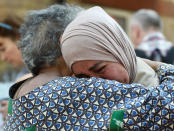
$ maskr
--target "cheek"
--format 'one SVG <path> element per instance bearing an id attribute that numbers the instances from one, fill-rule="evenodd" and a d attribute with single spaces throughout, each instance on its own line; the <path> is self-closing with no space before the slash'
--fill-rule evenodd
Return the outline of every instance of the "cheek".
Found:
<path id="1" fill-rule="evenodd" d="M 13 49 L 13 46 L 7 46 L 4 48 L 4 52 L 9 53 L 14 55 L 13 51 L 14 53 L 14 50 L 16 50 L 15 46 Z"/>
<path id="2" fill-rule="evenodd" d="M 120 78 L 118 74 L 119 74 L 118 71 L 112 70 L 106 70 L 108 71 L 104 71 L 106 72 L 102 75 L 104 79 L 105 78 L 111 80 L 119 80 Z"/>
<path id="3" fill-rule="evenodd" d="M 8 52 L 11 52 L 11 54 L 12 54 L 17 57 L 14 58 L 19 58 L 20 56 L 20 52 L 17 48 L 16 46 L 11 46 L 8 50 Z"/>
<path id="4" fill-rule="evenodd" d="M 111 80 L 115 80 L 122 83 L 129 83 L 129 78 L 126 70 L 121 68 L 112 68 L 108 69 L 104 72 L 103 77 L 103 78 Z"/>
<path id="5" fill-rule="evenodd" d="M 82 63 L 83 64 L 80 63 L 76 63 L 72 65 L 72 71 L 75 75 L 80 74 L 86 74 L 87 75 L 86 71 L 87 73 L 87 69 L 88 70 L 86 65 Z"/>

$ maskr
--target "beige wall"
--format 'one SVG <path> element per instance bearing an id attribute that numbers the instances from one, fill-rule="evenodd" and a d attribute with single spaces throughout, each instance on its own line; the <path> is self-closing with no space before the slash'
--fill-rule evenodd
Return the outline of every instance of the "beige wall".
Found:
<path id="1" fill-rule="evenodd" d="M 56 1 L 54 0 L 0 0 L 0 18 L 1 20 L 6 16 L 10 14 L 10 15 L 13 14 L 23 17 L 26 13 L 28 10 L 35 9 L 39 9 L 47 7 L 49 5 L 50 5 Z"/>
<path id="2" fill-rule="evenodd" d="M 168 40 L 172 41 L 174 44 L 174 17 L 172 18 L 173 17 L 168 17 L 162 16 L 163 24 L 163 32 Z"/>

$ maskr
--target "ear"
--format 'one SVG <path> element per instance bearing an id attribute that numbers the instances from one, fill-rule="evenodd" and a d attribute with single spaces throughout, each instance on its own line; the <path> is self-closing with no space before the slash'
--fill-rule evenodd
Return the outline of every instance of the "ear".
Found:
<path id="1" fill-rule="evenodd" d="M 134 27 L 136 39 L 139 39 L 141 35 L 141 32 L 139 27 L 135 26 Z"/>
<path id="2" fill-rule="evenodd" d="M 138 46 L 139 42 L 138 43 L 139 40 L 140 32 L 139 28 L 135 25 L 132 25 L 131 28 L 130 36 L 133 43 L 134 47 Z"/>

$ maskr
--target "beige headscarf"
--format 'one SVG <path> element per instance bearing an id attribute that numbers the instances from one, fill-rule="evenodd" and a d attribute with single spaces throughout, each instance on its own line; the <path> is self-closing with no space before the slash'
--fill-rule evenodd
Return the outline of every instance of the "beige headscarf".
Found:
<path id="1" fill-rule="evenodd" d="M 71 69 L 72 64 L 78 61 L 87 60 L 99 60 L 117 62 L 121 63 L 124 66 L 128 73 L 130 81 L 130 83 L 134 82 L 135 79 L 137 75 L 137 61 L 134 49 L 129 39 L 125 33 L 116 21 L 107 14 L 102 8 L 98 7 L 93 7 L 81 13 L 74 21 L 69 24 L 64 33 L 62 37 L 61 42 L 62 53 L 65 60 L 70 69 Z"/>

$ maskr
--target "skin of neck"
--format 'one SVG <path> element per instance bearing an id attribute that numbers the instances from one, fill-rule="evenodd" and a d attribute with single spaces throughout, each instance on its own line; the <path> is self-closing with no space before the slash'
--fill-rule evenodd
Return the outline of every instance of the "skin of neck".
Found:
<path id="1" fill-rule="evenodd" d="M 71 71 L 69 70 L 62 56 L 60 57 L 59 57 L 57 61 L 57 65 L 51 66 L 47 66 L 41 69 L 39 73 L 39 74 L 43 73 L 42 74 L 44 73 L 52 75 L 63 76 L 68 76 L 72 75 Z"/>
<path id="2" fill-rule="evenodd" d="M 57 61 L 57 65 L 47 66 L 43 67 L 45 68 L 40 69 L 40 71 L 38 75 L 34 76 L 34 77 L 30 74 L 22 79 L 20 80 L 25 80 L 28 79 L 28 80 L 29 81 L 25 81 L 25 82 L 22 86 L 21 84 L 20 90 L 19 88 L 14 97 L 15 98 L 17 98 L 24 95 L 33 90 L 33 89 L 38 87 L 42 85 L 47 83 L 48 82 L 57 78 L 58 77 L 64 76 L 72 74 L 68 68 L 67 67 L 63 58 L 64 57 L 59 57 Z M 29 78 L 30 78 L 29 80 L 28 78 Z"/>
<path id="3" fill-rule="evenodd" d="M 162 32 L 158 29 L 154 29 L 153 27 L 150 27 L 148 30 L 144 31 L 143 32 L 144 37 L 150 34 L 158 32 Z"/>
<path id="4" fill-rule="evenodd" d="M 58 67 L 57 69 L 57 66 L 47 66 L 49 67 L 44 67 L 44 68 L 40 70 L 39 74 L 45 74 L 52 75 L 56 75 L 61 76 L 61 72 L 60 74 Z"/>

